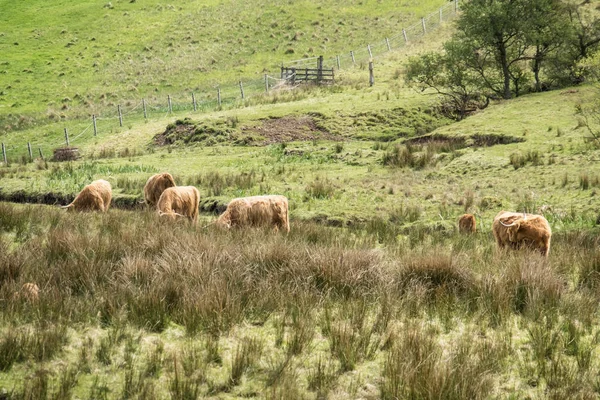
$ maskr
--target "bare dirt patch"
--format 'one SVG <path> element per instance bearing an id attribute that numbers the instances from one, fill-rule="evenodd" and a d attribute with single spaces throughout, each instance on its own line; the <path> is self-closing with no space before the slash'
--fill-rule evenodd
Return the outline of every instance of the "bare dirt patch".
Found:
<path id="1" fill-rule="evenodd" d="M 288 116 L 280 118 L 264 119 L 260 125 L 245 127 L 241 128 L 244 135 L 257 136 L 265 140 L 260 144 L 270 144 L 297 141 L 328 140 L 339 141 L 344 140 L 339 136 L 333 135 L 325 129 L 319 126 L 313 118 L 309 116 Z"/>

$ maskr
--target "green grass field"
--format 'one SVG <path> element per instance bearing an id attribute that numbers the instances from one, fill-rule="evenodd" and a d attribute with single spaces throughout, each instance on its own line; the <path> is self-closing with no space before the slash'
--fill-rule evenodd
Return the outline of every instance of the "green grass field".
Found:
<path id="1" fill-rule="evenodd" d="M 403 64 L 410 56 L 439 47 L 452 33 L 451 23 L 375 60 L 375 86 L 369 87 L 366 63 L 338 70 L 335 86 L 285 88 L 199 111 L 152 109 L 146 121 L 138 111 L 125 115 L 123 128 L 111 110 L 119 103 L 128 111 L 143 97 L 158 101 L 170 93 L 177 102 L 191 91 L 255 74 L 260 78 L 266 67 L 306 56 L 335 54 L 389 35 L 446 2 L 361 1 L 282 4 L 264 1 L 245 7 L 233 2 L 188 2 L 175 5 L 141 1 L 0 4 L 0 47 L 12 49 L 0 54 L 0 140 L 7 145 L 9 165 L 0 165 L 0 199 L 43 204 L 0 203 L 0 399 L 223 399 L 246 398 L 285 399 L 531 399 L 598 398 L 600 391 L 598 290 L 599 150 L 575 114 L 576 105 L 592 103 L 598 90 L 591 84 L 495 102 L 458 123 L 439 114 L 435 95 L 414 91 L 403 84 Z M 231 198 L 269 193 L 286 195 L 290 199 L 291 232 L 287 235 L 260 230 L 223 231 L 210 224 Z M 202 195 L 199 225 L 168 223 L 138 206 L 147 177 L 163 170 L 173 174 L 178 185 L 195 185 Z M 554 231 L 549 259 L 527 250 L 499 251 L 491 234 L 491 221 L 500 209 L 544 214 Z M 59 209 L 90 181 L 107 178 L 113 188 L 113 205 L 108 213 L 67 213 Z M 53 149 L 62 145 L 65 126 L 82 157 L 74 162 L 49 161 Z M 477 215 L 478 233 L 459 236 L 455 221 L 466 211 Z M 38 301 L 27 297 L 21 286 L 33 281 L 41 288 Z M 90 113 L 112 113 L 98 122 L 98 136 L 92 135 Z M 35 159 L 29 161 L 25 143 L 32 142 Z M 46 160 L 36 157 L 40 147 Z"/>
<path id="2" fill-rule="evenodd" d="M 441 0 L 399 3 L 392 1 L 303 1 L 287 4 L 267 0 L 245 4 L 234 1 L 190 1 L 180 4 L 170 4 L 156 0 L 139 2 L 117 0 L 104 3 L 85 1 L 76 3 L 33 1 L 24 4 L 0 3 L 0 45 L 4 50 L 0 56 L 0 129 L 5 132 L 32 126 L 40 127 L 49 122 L 75 119 L 93 114 L 115 113 L 117 104 L 127 107 L 145 98 L 149 102 L 166 104 L 167 95 L 172 95 L 177 102 L 189 101 L 190 92 L 196 91 L 200 100 L 216 94 L 215 85 L 235 85 L 239 79 L 262 82 L 264 73 L 277 74 L 281 63 L 321 55 L 331 57 L 361 48 L 366 53 L 366 45 L 400 33 L 402 28 L 419 22 L 419 18 L 446 4 Z"/>

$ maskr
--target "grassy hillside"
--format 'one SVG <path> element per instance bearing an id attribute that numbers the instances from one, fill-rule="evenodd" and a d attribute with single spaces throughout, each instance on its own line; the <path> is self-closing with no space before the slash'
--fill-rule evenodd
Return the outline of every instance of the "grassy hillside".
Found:
<path id="1" fill-rule="evenodd" d="M 35 1 L 14 4 L 3 0 L 0 4 L 0 46 L 4 49 L 0 57 L 0 133 L 21 127 L 101 113 L 132 101 L 138 102 L 143 96 L 150 102 L 165 102 L 167 95 L 188 97 L 191 91 L 196 91 L 199 97 L 212 95 L 216 84 L 233 83 L 242 78 L 262 79 L 263 73 L 276 73 L 281 62 L 322 55 L 329 57 L 361 48 L 365 50 L 367 44 L 399 33 L 401 29 L 446 3 L 442 0 L 416 2 L 374 1 L 298 1 L 284 4 L 268 0 L 249 3 L 232 0 L 218 1 L 188 1 L 177 4 L 164 3 L 159 0 L 137 1 L 116 0 L 111 2 L 81 1 L 76 3 Z"/>
<path id="2" fill-rule="evenodd" d="M 576 89 L 526 96 L 512 101 L 495 104 L 459 123 L 452 124 L 432 113 L 424 98 L 384 99 L 379 92 L 367 90 L 326 95 L 323 102 L 312 97 L 302 101 L 232 110 L 189 121 L 193 129 L 205 132 L 162 148 L 153 144 L 153 137 L 166 129 L 163 121 L 89 141 L 86 147 L 87 159 L 65 165 L 40 162 L 2 168 L 2 193 L 16 192 L 74 194 L 90 179 L 107 178 L 113 185 L 116 197 L 139 198 L 148 175 L 161 170 L 171 171 L 180 183 L 198 185 L 208 211 L 215 203 L 224 204 L 232 197 L 270 192 L 284 193 L 291 199 L 293 217 L 304 219 L 327 220 L 334 224 L 365 221 L 377 218 L 396 220 L 399 225 L 418 220 L 429 225 L 451 225 L 460 213 L 471 210 L 487 221 L 501 208 L 535 211 L 543 207 L 561 223 L 581 223 L 580 217 L 592 224 L 600 211 L 594 201 L 600 181 L 600 171 L 589 161 L 597 158 L 599 150 L 586 140 L 587 132 L 579 127 L 574 113 L 575 105 L 594 97 L 595 88 L 581 87 Z M 293 129 L 300 135 L 297 141 L 264 135 Z M 353 96 L 363 99 L 361 111 L 343 108 Z M 375 139 L 397 139 L 393 142 L 368 140 Z M 415 101 L 421 101 L 422 110 L 415 106 Z"/>

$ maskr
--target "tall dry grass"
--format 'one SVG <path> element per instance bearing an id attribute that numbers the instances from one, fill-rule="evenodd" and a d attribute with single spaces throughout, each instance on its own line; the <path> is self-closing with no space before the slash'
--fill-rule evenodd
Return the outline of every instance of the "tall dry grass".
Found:
<path id="1" fill-rule="evenodd" d="M 112 210 L 106 214 L 66 214 L 61 210 L 43 206 L 0 205 L 0 375 L 27 372 L 35 377 L 15 385 L 10 398 L 68 398 L 86 382 L 85 392 L 94 398 L 197 398 L 227 392 L 239 395 L 254 390 L 269 398 L 325 398 L 332 392 L 349 394 L 345 379 L 356 371 L 356 377 L 364 376 L 364 368 L 375 368 L 383 379 L 373 382 L 380 398 L 484 398 L 503 392 L 508 381 L 534 382 L 539 391 L 558 398 L 567 387 L 581 397 L 594 392 L 600 364 L 593 356 L 598 349 L 598 238 L 593 231 L 557 232 L 549 259 L 525 250 L 500 252 L 487 232 L 465 237 L 431 229 L 385 238 L 366 229 L 327 227 L 295 220 L 289 235 L 262 230 L 227 231 L 159 220 L 153 213 Z M 39 372 L 42 366 L 74 352 L 73 360 L 61 374 Z M 35 282 L 41 290 L 38 302 L 14 295 L 25 282 Z M 93 380 L 78 376 L 118 368 L 117 386 L 108 384 L 109 376 Z M 264 337 L 244 333 L 236 344 L 227 344 L 232 331 L 254 326 Z M 187 337 L 179 344 L 164 343 L 172 326 L 180 327 Z M 76 330 L 93 326 L 102 332 L 93 338 Z M 143 340 L 143 335 L 162 339 Z"/>

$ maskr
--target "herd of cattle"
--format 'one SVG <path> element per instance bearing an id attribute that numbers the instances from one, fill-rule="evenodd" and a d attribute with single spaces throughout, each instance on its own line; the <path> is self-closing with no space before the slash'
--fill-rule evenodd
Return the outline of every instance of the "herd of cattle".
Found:
<path id="1" fill-rule="evenodd" d="M 280 195 L 266 195 L 238 198 L 230 201 L 224 213 L 219 216 L 214 224 L 225 228 L 249 226 L 264 226 L 289 232 L 288 198 Z M 536 249 L 544 256 L 548 256 L 550 248 L 551 230 L 547 220 L 541 215 L 500 211 L 493 220 L 492 231 L 499 248 L 518 248 L 526 246 Z M 198 189 L 192 186 L 177 186 L 171 174 L 166 173 L 152 175 L 147 181 L 144 188 L 145 203 L 157 212 L 160 217 L 169 219 L 186 218 L 195 223 L 197 222 L 200 196 Z M 68 210 L 87 211 L 107 211 L 110 205 L 112 194 L 110 183 L 104 180 L 97 180 L 86 186 L 69 205 L 63 207 Z M 465 214 L 457 221 L 460 233 L 474 233 L 476 229 L 476 218 L 471 214 Z"/>
<path id="2" fill-rule="evenodd" d="M 260 226 L 271 227 L 275 230 L 290 232 L 288 206 L 288 199 L 280 195 L 267 195 L 236 198 L 229 202 L 226 209 L 214 223 L 225 228 L 251 226 Z M 551 229 L 546 219 L 540 215 L 500 211 L 494 219 L 492 227 L 494 237 L 499 248 L 519 248 L 525 246 L 535 249 L 547 257 L 550 249 Z M 177 186 L 171 174 L 161 173 L 150 177 L 144 187 L 144 201 L 151 209 L 155 209 L 160 217 L 168 219 L 186 218 L 195 223 L 197 223 L 200 193 L 194 186 Z M 76 211 L 98 211 L 105 212 L 109 209 L 112 197 L 112 189 L 110 183 L 105 180 L 97 180 L 84 187 L 71 203 L 63 208 Z M 19 292 L 15 292 L 15 298 L 22 298 L 27 301 L 38 301 L 39 287 L 34 283 L 25 283 Z M 473 214 L 464 214 L 459 218 L 458 227 L 461 233 L 468 234 L 476 232 L 476 220 Z"/>
<path id="3" fill-rule="evenodd" d="M 289 231 L 288 199 L 284 196 L 278 195 L 266 195 L 237 198 L 230 201 L 226 209 L 215 222 L 218 226 L 229 228 L 237 226 L 269 226 L 277 230 Z M 145 202 L 151 209 L 155 209 L 161 218 L 174 220 L 178 218 L 186 218 L 196 224 L 198 217 L 200 195 L 198 189 L 193 186 L 176 186 L 173 176 L 169 172 L 152 175 L 147 181 L 143 189 Z M 63 208 L 78 211 L 98 211 L 105 212 L 109 208 L 112 196 L 111 184 L 105 180 L 97 180 L 84 187 L 71 203 Z"/>

